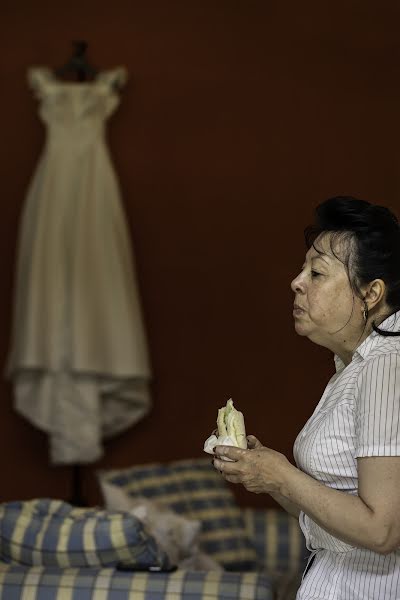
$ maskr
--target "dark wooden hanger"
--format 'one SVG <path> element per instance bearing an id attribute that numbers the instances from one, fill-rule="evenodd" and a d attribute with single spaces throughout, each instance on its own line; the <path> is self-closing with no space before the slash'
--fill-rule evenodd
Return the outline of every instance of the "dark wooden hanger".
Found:
<path id="1" fill-rule="evenodd" d="M 80 40 L 80 41 L 73 41 L 74 51 L 68 62 L 55 70 L 55 75 L 60 78 L 72 78 L 78 81 L 89 81 L 94 79 L 98 73 L 98 69 L 97 69 L 89 63 L 86 57 L 86 52 L 88 45 L 86 41 Z"/>

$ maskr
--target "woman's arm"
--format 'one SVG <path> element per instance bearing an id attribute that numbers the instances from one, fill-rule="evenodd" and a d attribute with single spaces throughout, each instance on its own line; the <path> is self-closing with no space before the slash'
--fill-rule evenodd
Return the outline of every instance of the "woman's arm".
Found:
<path id="1" fill-rule="evenodd" d="M 354 546 L 364 547 L 383 554 L 391 552 L 400 546 L 400 457 L 378 457 L 358 459 L 359 473 L 359 497 L 328 487 L 302 472 L 294 466 L 281 454 L 265 447 L 259 447 L 247 450 L 224 446 L 218 446 L 215 451 L 217 457 L 214 463 L 228 481 L 242 484 L 250 491 L 257 493 L 271 493 L 280 495 L 293 506 L 297 506 L 324 529 L 336 537 Z M 218 461 L 218 456 L 227 456 L 236 462 Z"/>
<path id="2" fill-rule="evenodd" d="M 295 504 L 288 499 L 276 492 L 270 492 L 269 494 L 275 501 L 279 503 L 282 508 L 292 516 L 298 519 L 300 512 L 300 508 Z"/>
<path id="3" fill-rule="evenodd" d="M 400 547 L 400 457 L 373 457 L 358 459 L 359 483 L 359 497 L 327 487 L 292 466 L 284 475 L 281 486 L 281 493 L 290 500 L 295 500 L 306 514 L 323 528 L 333 535 L 352 545 L 364 547 L 383 554 L 389 553 Z"/>

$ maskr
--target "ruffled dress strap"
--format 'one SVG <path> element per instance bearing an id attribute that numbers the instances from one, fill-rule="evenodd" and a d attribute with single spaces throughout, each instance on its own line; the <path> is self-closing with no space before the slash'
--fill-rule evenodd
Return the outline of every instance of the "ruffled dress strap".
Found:
<path id="1" fill-rule="evenodd" d="M 27 76 L 29 87 L 32 88 L 37 98 L 41 99 L 53 91 L 54 85 L 54 77 L 52 72 L 49 68 L 43 67 L 30 67 L 27 72 Z"/>
<path id="2" fill-rule="evenodd" d="M 119 90 L 125 83 L 128 77 L 127 70 L 123 67 L 118 67 L 113 69 L 103 71 L 98 74 L 96 78 L 96 87 L 104 96 L 105 103 L 104 104 L 106 118 L 113 113 L 119 104 Z"/>
<path id="3" fill-rule="evenodd" d="M 99 73 L 96 78 L 96 81 L 103 84 L 111 89 L 115 89 L 123 87 L 126 82 L 128 78 L 128 73 L 125 67 L 120 66 L 113 69 L 106 70 Z"/>

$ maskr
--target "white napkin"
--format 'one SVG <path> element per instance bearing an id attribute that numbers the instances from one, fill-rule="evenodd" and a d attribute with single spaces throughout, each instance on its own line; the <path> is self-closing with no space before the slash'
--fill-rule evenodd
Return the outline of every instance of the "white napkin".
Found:
<path id="1" fill-rule="evenodd" d="M 217 437 L 217 436 L 213 434 L 205 441 L 204 446 L 204 451 L 210 454 L 214 454 L 214 450 L 215 446 L 220 445 L 233 446 L 237 447 L 237 446 L 233 439 L 229 436 L 221 436 Z M 233 462 L 233 460 L 227 457 L 220 457 L 220 459 L 228 461 Z"/>

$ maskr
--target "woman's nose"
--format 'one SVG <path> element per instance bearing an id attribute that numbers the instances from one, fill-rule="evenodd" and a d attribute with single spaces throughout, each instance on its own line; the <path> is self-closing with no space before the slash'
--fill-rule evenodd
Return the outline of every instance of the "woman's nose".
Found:
<path id="1" fill-rule="evenodd" d="M 303 286 L 300 275 L 299 275 L 295 277 L 291 283 L 291 288 L 294 293 L 298 293 L 303 291 Z"/>

